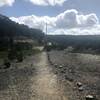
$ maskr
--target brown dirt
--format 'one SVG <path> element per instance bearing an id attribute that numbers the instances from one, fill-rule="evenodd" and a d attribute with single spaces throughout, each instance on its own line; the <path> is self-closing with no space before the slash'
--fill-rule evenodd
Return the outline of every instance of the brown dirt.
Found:
<path id="1" fill-rule="evenodd" d="M 62 80 L 61 82 L 59 78 L 56 74 L 53 73 L 52 68 L 49 64 L 47 58 L 46 52 L 42 52 L 42 53 L 35 56 L 29 57 L 25 59 L 22 63 L 13 63 L 11 68 L 6 70 L 0 71 L 0 100 L 74 100 L 76 99 L 71 99 L 68 97 L 73 96 L 69 93 L 73 94 L 72 91 L 71 87 L 71 83 L 68 82 L 66 88 L 68 92 L 67 91 L 67 95 L 64 90 L 65 87 Z"/>

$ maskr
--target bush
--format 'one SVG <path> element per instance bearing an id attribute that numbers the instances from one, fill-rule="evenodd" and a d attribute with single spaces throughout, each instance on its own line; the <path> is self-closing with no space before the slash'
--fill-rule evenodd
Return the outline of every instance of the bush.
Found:
<path id="1" fill-rule="evenodd" d="M 22 62 L 23 60 L 23 53 L 21 51 L 17 53 L 16 57 L 18 62 Z"/>
<path id="2" fill-rule="evenodd" d="M 14 60 L 16 57 L 16 52 L 17 51 L 12 50 L 8 51 L 8 59 L 10 60 Z"/>
<path id="3" fill-rule="evenodd" d="M 64 51 L 67 53 L 70 52 L 71 54 L 74 50 L 75 49 L 71 46 L 67 47 Z"/>
<path id="4" fill-rule="evenodd" d="M 10 67 L 11 65 L 10 61 L 8 59 L 4 59 L 4 65 L 5 65 L 4 69 L 6 69 Z"/>

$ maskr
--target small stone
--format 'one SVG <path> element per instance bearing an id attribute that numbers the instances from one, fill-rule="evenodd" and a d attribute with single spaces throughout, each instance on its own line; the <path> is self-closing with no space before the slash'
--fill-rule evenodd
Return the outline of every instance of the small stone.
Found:
<path id="1" fill-rule="evenodd" d="M 83 87 L 78 87 L 80 88 L 77 90 L 82 91 L 85 89 Z"/>
<path id="2" fill-rule="evenodd" d="M 78 87 L 73 87 L 74 90 L 78 89 L 76 88 Z"/>
<path id="3" fill-rule="evenodd" d="M 64 66 L 60 65 L 59 68 L 62 68 Z"/>
<path id="4" fill-rule="evenodd" d="M 59 65 L 56 64 L 53 66 L 57 67 Z"/>
<path id="5" fill-rule="evenodd" d="M 65 73 L 64 69 L 63 71 L 62 69 L 61 73 Z"/>
<path id="6" fill-rule="evenodd" d="M 69 70 L 70 74 L 72 71 L 70 68 Z"/>
<path id="7" fill-rule="evenodd" d="M 77 86 L 80 87 L 82 86 L 82 83 L 81 82 L 77 82 Z"/>
<path id="8" fill-rule="evenodd" d="M 58 72 L 56 71 L 53 73 L 58 74 Z"/>
<path id="9" fill-rule="evenodd" d="M 68 77 L 70 76 L 65 75 L 65 79 L 71 82 L 75 81 L 72 79 L 74 78 Z"/>

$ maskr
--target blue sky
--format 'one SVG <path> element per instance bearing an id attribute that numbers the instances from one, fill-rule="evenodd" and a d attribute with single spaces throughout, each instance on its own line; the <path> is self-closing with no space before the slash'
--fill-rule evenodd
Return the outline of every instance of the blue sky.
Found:
<path id="1" fill-rule="evenodd" d="M 99 9 L 100 9 L 99 3 L 100 5 L 100 0 L 0 0 L 0 14 L 6 15 L 7 16 L 12 20 L 21 24 L 24 24 L 30 26 L 28 27 L 44 29 L 44 24 L 47 19 L 48 23 L 48 33 L 58 34 L 75 34 L 76 36 L 77 32 L 79 34 L 100 34 L 100 31 L 99 26 L 100 28 L 99 21 L 100 17 L 100 13 Z M 48 17 L 45 17 L 46 16 Z M 91 30 L 93 31 L 90 31 Z"/>
<path id="2" fill-rule="evenodd" d="M 26 0 L 17 0 L 12 4 L 14 5 L 10 6 L 5 5 L 1 7 L 0 8 L 0 13 L 10 17 L 13 16 L 17 17 L 20 16 L 32 15 L 33 14 L 40 16 L 48 15 L 49 16 L 54 16 L 60 13 L 66 11 L 64 10 L 72 9 L 76 9 L 81 12 L 85 13 L 85 14 L 89 13 L 93 12 L 91 13 L 96 13 L 99 18 L 100 14 L 100 10 L 99 12 L 100 6 L 100 0 L 66 0 L 63 4 L 62 6 L 57 5 L 53 6 L 44 6 L 34 5 L 33 3 L 29 2 L 28 1 L 30 0 L 24 1 Z"/>

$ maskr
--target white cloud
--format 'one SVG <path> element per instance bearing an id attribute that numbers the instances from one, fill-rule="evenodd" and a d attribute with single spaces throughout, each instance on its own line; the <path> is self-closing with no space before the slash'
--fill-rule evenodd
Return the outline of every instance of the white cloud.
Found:
<path id="1" fill-rule="evenodd" d="M 78 24 L 79 26 L 83 26 L 87 27 L 88 26 L 92 26 L 99 23 L 99 19 L 97 18 L 96 14 L 92 13 L 93 14 L 85 15 L 79 15 L 77 16 Z"/>
<path id="2" fill-rule="evenodd" d="M 54 21 L 55 23 L 55 18 L 53 17 L 51 18 L 47 16 L 40 17 L 38 16 L 32 15 L 30 16 L 23 16 L 18 18 L 12 17 L 10 19 L 20 24 L 24 24 L 29 26 L 30 28 L 34 28 L 44 30 L 46 23 L 50 26 L 47 28 L 50 28 L 56 25 L 55 24 Z"/>
<path id="3" fill-rule="evenodd" d="M 42 6 L 50 6 L 61 5 L 59 6 L 63 5 L 64 2 L 68 0 L 23 0 L 26 1 L 33 3 L 31 4 Z M 16 0 L 0 0 L 0 7 L 5 6 L 12 6 L 15 1 Z"/>
<path id="4" fill-rule="evenodd" d="M 42 30 L 45 31 L 45 25 L 47 21 L 48 27 L 48 34 L 66 34 L 81 35 L 92 34 L 90 35 L 95 34 L 100 34 L 100 29 L 99 20 L 97 16 L 95 16 L 97 15 L 93 13 L 86 15 L 82 15 L 82 14 L 80 15 L 78 11 L 74 9 L 70 10 L 68 10 L 54 17 L 45 16 L 41 16 L 41 17 L 33 15 L 29 16 L 24 16 L 17 18 L 13 17 L 9 18 L 12 19 L 14 21 L 18 22 L 18 23 L 27 25 L 32 28 L 37 28 Z"/>
<path id="5" fill-rule="evenodd" d="M 49 6 L 50 5 L 51 6 L 60 5 L 60 6 L 66 1 L 68 0 L 28 0 L 35 5 L 45 6 Z"/>
<path id="6" fill-rule="evenodd" d="M 67 28 L 82 27 L 88 27 L 93 26 L 99 23 L 99 19 L 97 18 L 96 14 L 92 13 L 93 14 L 84 15 L 80 15 L 77 10 L 73 9 L 72 10 L 68 10 L 63 13 L 61 13 L 61 14 L 57 16 L 56 25 L 58 28 Z"/>
<path id="7" fill-rule="evenodd" d="M 8 6 L 12 6 L 15 1 L 16 0 L 0 0 L 0 7 L 5 6 L 5 5 Z"/>
<path id="8" fill-rule="evenodd" d="M 49 33 L 49 34 L 56 35 L 61 35 L 59 34 L 68 35 L 100 35 L 100 25 L 98 25 L 93 27 L 87 28 L 79 28 L 65 29 L 58 29 L 54 31 Z"/>
<path id="9" fill-rule="evenodd" d="M 59 28 L 70 28 L 78 26 L 77 25 L 77 16 L 75 16 L 79 13 L 75 10 L 73 8 L 72 10 L 68 10 L 60 14 L 56 17 L 57 21 L 56 19 L 56 26 Z"/>

